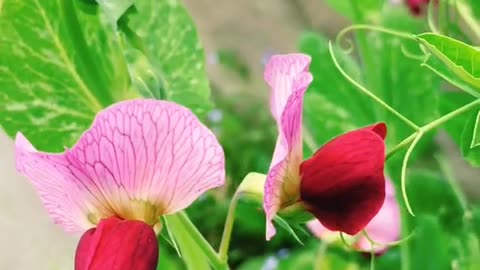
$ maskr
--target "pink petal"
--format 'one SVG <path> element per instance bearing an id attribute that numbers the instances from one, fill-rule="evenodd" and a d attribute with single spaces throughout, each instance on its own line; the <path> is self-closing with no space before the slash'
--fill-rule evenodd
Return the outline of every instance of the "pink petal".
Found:
<path id="1" fill-rule="evenodd" d="M 369 236 L 377 243 L 382 244 L 386 244 L 397 241 L 399 240 L 401 227 L 400 212 L 399 206 L 396 200 L 395 191 L 393 185 L 389 179 L 387 179 L 385 187 L 386 187 L 386 195 L 384 203 L 378 214 L 372 219 L 365 229 Z M 371 249 L 371 244 L 366 237 L 362 237 L 358 240 L 357 245 L 358 249 L 369 253 Z M 388 248 L 384 246 L 375 246 L 374 250 L 376 254 L 382 253 Z"/>
<path id="2" fill-rule="evenodd" d="M 158 216 L 179 211 L 191 204 L 196 198 L 209 189 L 223 185 L 224 181 L 224 156 L 223 151 L 216 138 L 188 109 L 170 102 L 151 100 L 134 100 L 115 104 L 98 114 L 91 128 L 85 132 L 73 148 L 61 154 L 38 153 L 20 134 L 17 138 L 17 167 L 20 172 L 30 179 L 39 193 L 45 206 L 56 223 L 62 224 L 67 231 L 75 231 L 88 228 L 98 223 L 100 219 L 114 215 L 127 219 L 135 219 L 142 220 L 152 225 L 158 221 Z"/>
<path id="3" fill-rule="evenodd" d="M 399 240 L 401 227 L 400 212 L 399 206 L 396 200 L 394 186 L 388 178 L 385 183 L 386 197 L 383 205 L 377 214 L 368 224 L 365 229 L 369 236 L 373 240 L 377 243 L 386 245 Z M 331 231 L 326 228 L 316 219 L 307 223 L 307 226 L 312 233 L 318 238 L 326 241 L 334 235 L 338 235 L 338 232 Z M 370 253 L 371 249 L 371 243 L 362 233 L 354 245 L 357 250 Z M 377 254 L 380 254 L 386 250 L 387 246 L 375 246 L 373 251 Z"/>
<path id="4" fill-rule="evenodd" d="M 340 233 L 333 231 L 329 230 L 322 225 L 318 220 L 319 219 L 314 219 L 306 223 L 307 228 L 311 231 L 311 232 L 314 236 L 322 240 L 332 237 L 332 235 L 337 235 Z"/>
<path id="5" fill-rule="evenodd" d="M 302 126 L 302 120 L 303 98 L 305 91 L 312 80 L 312 76 L 308 71 L 308 67 L 310 63 L 310 57 L 302 54 L 292 54 L 290 55 L 278 55 L 272 56 L 266 66 L 265 75 L 265 79 L 272 89 L 271 106 L 272 114 L 278 125 L 279 133 L 269 173 L 265 184 L 264 209 L 266 213 L 267 225 L 267 233 L 266 237 L 268 241 L 275 233 L 275 228 L 273 227 L 272 220 L 275 215 L 282 207 L 295 202 L 299 197 L 299 166 L 303 159 L 301 130 Z"/>

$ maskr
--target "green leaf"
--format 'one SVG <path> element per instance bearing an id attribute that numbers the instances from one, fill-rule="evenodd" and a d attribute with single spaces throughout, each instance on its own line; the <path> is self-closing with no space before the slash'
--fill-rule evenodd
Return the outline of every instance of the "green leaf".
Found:
<path id="1" fill-rule="evenodd" d="M 186 265 L 186 269 L 204 270 L 202 269 L 208 270 L 210 269 L 209 262 L 207 257 L 203 255 L 203 252 L 196 242 L 191 238 L 187 232 L 187 228 L 184 227 L 184 224 L 177 215 L 170 215 L 165 217 L 168 222 L 168 229 L 173 235 L 182 255 L 182 258 Z"/>
<path id="2" fill-rule="evenodd" d="M 289 223 L 279 216 L 277 214 L 274 218 L 275 223 L 277 224 L 292 236 L 299 244 L 303 245 L 303 243 L 295 231 L 289 224 Z"/>
<path id="3" fill-rule="evenodd" d="M 417 40 L 433 55 L 443 62 L 450 70 L 466 83 L 470 84 L 477 93 L 477 98 L 480 93 L 480 69 L 476 68 L 480 66 L 480 51 L 477 49 L 467 44 L 452 38 L 438 34 L 430 33 L 425 33 L 417 36 Z"/>
<path id="4" fill-rule="evenodd" d="M 461 148 L 463 157 L 473 166 L 480 167 L 480 110 L 472 114 L 469 119 L 464 128 L 462 134 L 462 139 Z"/>
<path id="5" fill-rule="evenodd" d="M 153 90 L 153 92 L 161 91 L 161 99 L 174 101 L 191 109 L 198 115 L 203 115 L 211 109 L 209 80 L 206 75 L 203 49 L 198 39 L 195 26 L 188 13 L 178 0 L 151 1 L 147 0 L 134 0 L 135 10 L 127 14 L 127 24 L 120 24 L 120 30 L 126 32 L 133 47 L 139 49 L 149 60 L 154 69 L 160 83 L 160 89 Z"/>
<path id="6" fill-rule="evenodd" d="M 66 146 L 71 146 L 79 136 L 90 124 L 97 112 L 116 101 L 134 97 L 136 93 L 131 92 L 126 65 L 117 38 L 113 29 L 100 14 L 98 5 L 81 1 L 70 1 L 54 0 L 50 1 L 30 0 L 21 1 L 5 0 L 0 16 L 0 28 L 3 32 L 0 36 L 0 104 L 0 123 L 9 136 L 14 136 L 17 131 L 22 131 L 40 150 L 60 151 Z"/>
<path id="7" fill-rule="evenodd" d="M 124 14 L 127 9 L 133 4 L 134 0 L 97 0 L 97 1 L 105 12 L 106 13 L 112 18 L 113 22 L 114 22 L 118 21 L 120 17 Z"/>
<path id="8" fill-rule="evenodd" d="M 426 67 L 439 76 L 448 82 L 452 85 L 465 92 L 475 97 L 480 98 L 480 93 L 472 86 L 463 80 L 459 77 L 451 70 L 442 61 L 437 58 L 433 57 L 429 54 L 422 65 L 422 66 Z"/>

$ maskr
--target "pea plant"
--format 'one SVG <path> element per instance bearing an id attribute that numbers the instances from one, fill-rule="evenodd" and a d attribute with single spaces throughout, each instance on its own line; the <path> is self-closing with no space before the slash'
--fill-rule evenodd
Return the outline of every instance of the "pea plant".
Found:
<path id="1" fill-rule="evenodd" d="M 298 52 L 268 55 L 264 68 L 264 88 L 258 89 L 270 102 L 258 101 L 246 93 L 236 97 L 212 88 L 206 73 L 205 55 L 192 18 L 179 0 L 0 0 L 0 126 L 15 142 L 16 170 L 33 186 L 50 219 L 68 234 L 80 236 L 73 264 L 76 270 L 228 269 L 469 269 L 480 269 L 480 206 L 478 202 L 480 154 L 480 50 L 480 2 L 473 0 L 404 1 L 364 0 L 325 0 L 330 7 L 352 23 L 330 39 L 319 32 L 305 31 L 298 40 Z M 250 71 L 235 57 L 219 53 L 218 62 L 247 78 Z M 468 183 L 458 180 L 466 169 Z"/>

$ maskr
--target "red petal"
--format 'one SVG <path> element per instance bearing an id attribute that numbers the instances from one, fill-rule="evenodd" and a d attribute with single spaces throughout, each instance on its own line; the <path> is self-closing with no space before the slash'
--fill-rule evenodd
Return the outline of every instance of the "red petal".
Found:
<path id="1" fill-rule="evenodd" d="M 107 269 L 112 270 L 155 270 L 158 262 L 158 244 L 155 233 L 152 227 L 141 221 L 127 220 L 122 220 L 116 217 L 111 217 L 100 222 L 97 228 L 93 228 L 84 233 L 78 245 L 75 260 L 75 270 L 103 270 Z"/>
<path id="2" fill-rule="evenodd" d="M 383 123 L 347 133 L 332 140 L 322 147 L 309 159 L 303 162 L 300 169 L 301 173 L 301 197 L 310 212 L 329 230 L 340 231 L 353 235 L 362 230 L 377 213 L 382 206 L 385 196 L 385 178 L 383 173 L 385 157 L 385 145 L 383 139 L 386 134 L 386 126 Z"/>
<path id="3" fill-rule="evenodd" d="M 387 128 L 385 123 L 379 123 L 372 125 L 362 129 L 363 130 L 370 130 L 374 132 L 378 135 L 383 139 L 385 139 L 387 134 Z"/>

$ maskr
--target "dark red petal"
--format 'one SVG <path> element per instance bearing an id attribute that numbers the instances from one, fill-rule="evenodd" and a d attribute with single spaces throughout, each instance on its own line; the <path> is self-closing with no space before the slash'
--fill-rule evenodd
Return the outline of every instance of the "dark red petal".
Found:
<path id="1" fill-rule="evenodd" d="M 112 217 L 107 219 L 103 219 L 96 228 L 92 228 L 83 234 L 78 245 L 75 258 L 75 270 L 103 270 L 107 269 L 112 270 L 155 270 L 158 262 L 158 244 L 155 233 L 152 227 L 141 221 L 127 220 L 122 220 L 116 217 Z"/>
<path id="2" fill-rule="evenodd" d="M 383 139 L 385 139 L 387 134 L 387 128 L 385 123 L 381 122 L 364 128 L 361 130 L 370 130 L 374 132 Z"/>
<path id="3" fill-rule="evenodd" d="M 382 206 L 385 196 L 385 179 L 384 175 L 385 147 L 383 139 L 387 129 L 383 123 L 370 127 L 350 132 L 333 139 L 321 148 L 309 159 L 303 162 L 300 169 L 301 175 L 301 198 L 310 212 L 328 229 L 334 231 L 340 231 L 353 235 L 362 230 L 377 213 Z"/>

